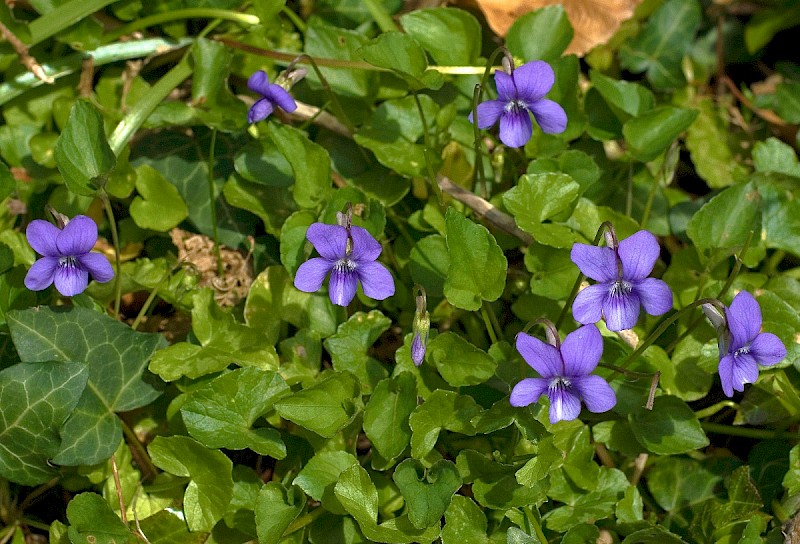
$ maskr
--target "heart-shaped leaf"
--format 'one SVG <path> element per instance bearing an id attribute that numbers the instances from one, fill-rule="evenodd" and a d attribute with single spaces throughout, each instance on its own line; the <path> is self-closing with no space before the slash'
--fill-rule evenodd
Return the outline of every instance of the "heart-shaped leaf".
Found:
<path id="1" fill-rule="evenodd" d="M 442 459 L 435 463 L 426 470 L 421 463 L 414 459 L 407 459 L 396 467 L 393 477 L 405 500 L 408 510 L 409 519 L 414 526 L 421 529 L 437 524 L 446 511 L 455 492 L 460 488 L 462 481 L 457 468 L 452 462 Z"/>

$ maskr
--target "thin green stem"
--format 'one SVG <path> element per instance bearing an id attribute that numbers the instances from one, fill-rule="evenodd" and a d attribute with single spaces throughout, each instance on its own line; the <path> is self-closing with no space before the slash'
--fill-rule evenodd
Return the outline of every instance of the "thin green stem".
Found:
<path id="1" fill-rule="evenodd" d="M 216 194 L 214 180 L 215 146 L 217 133 L 217 129 L 213 128 L 211 133 L 211 137 L 210 141 L 207 166 L 208 170 L 208 181 L 209 203 L 212 225 L 212 232 L 214 243 L 214 251 L 217 263 L 217 274 L 221 279 L 224 275 L 224 268 L 219 245 L 216 206 Z"/>
<path id="2" fill-rule="evenodd" d="M 159 290 L 163 285 L 171 276 L 173 270 L 169 269 L 159 282 L 155 286 L 142 306 L 137 316 L 131 326 L 133 330 L 137 329 L 156 297 Z"/>
<path id="3" fill-rule="evenodd" d="M 488 314 L 491 322 L 497 333 L 498 338 L 501 340 L 505 340 L 504 333 L 503 329 L 498 320 L 491 303 L 484 301 L 483 304 L 487 309 Z"/>
<path id="4" fill-rule="evenodd" d="M 371 15 L 383 33 L 384 32 L 400 31 L 400 30 L 382 4 L 376 0 L 363 0 L 363 1 Z"/>
<path id="5" fill-rule="evenodd" d="M 478 125 L 478 119 L 477 108 L 480 103 L 482 96 L 482 92 L 487 83 L 489 74 L 493 71 L 493 65 L 497 58 L 501 54 L 507 54 L 508 50 L 504 47 L 499 47 L 491 54 L 487 60 L 480 83 L 476 84 L 473 93 L 473 99 L 471 107 L 473 123 L 475 161 L 473 175 L 473 187 L 477 186 L 480 182 L 483 199 L 488 199 L 488 193 L 483 170 L 483 158 L 481 140 L 481 131 Z"/>
<path id="6" fill-rule="evenodd" d="M 351 134 L 355 131 L 355 126 L 351 121 L 345 112 L 335 93 L 333 91 L 327 79 L 321 71 L 317 60 L 306 54 L 300 54 L 294 58 L 288 66 L 289 69 L 298 63 L 305 63 L 310 64 L 318 78 L 325 92 L 330 99 L 333 112 L 337 118 L 346 125 Z"/>
<path id="7" fill-rule="evenodd" d="M 153 26 L 185 19 L 220 19 L 235 22 L 248 27 L 260 24 L 259 16 L 227 10 L 211 8 L 188 8 L 159 13 L 133 21 L 105 35 L 104 42 L 109 43 L 115 41 L 122 36 Z"/>
<path id="8" fill-rule="evenodd" d="M 158 470 L 153 463 L 147 451 L 133 431 L 122 418 L 118 418 L 122 427 L 123 433 L 127 439 L 128 444 L 132 451 L 133 457 L 140 466 L 143 472 L 143 480 L 149 481 L 158 474 Z"/>
<path id="9" fill-rule="evenodd" d="M 700 422 L 702 428 L 707 432 L 748 438 L 768 440 L 769 439 L 797 439 L 799 435 L 795 432 L 789 432 L 774 430 L 756 429 L 737 426 L 727 425 L 709 422 Z"/>
<path id="10" fill-rule="evenodd" d="M 51 526 L 47 524 L 28 517 L 23 517 L 21 520 L 21 524 L 46 532 L 50 530 Z"/>
<path id="11" fill-rule="evenodd" d="M 719 300 L 704 298 L 695 301 L 689 304 L 666 319 L 643 341 L 641 345 L 632 352 L 619 366 L 623 369 L 638 357 L 662 334 L 684 314 L 704 304 L 719 304 Z"/>
<path id="12" fill-rule="evenodd" d="M 556 329 L 560 328 L 566 316 L 567 312 L 571 307 L 579 291 L 580 286 L 584 279 L 584 276 L 580 271 L 568 298 L 555 324 Z M 593 242 L 593 245 L 597 246 L 601 239 L 605 230 L 613 228 L 610 222 L 603 222 L 600 226 Z"/>
<path id="13" fill-rule="evenodd" d="M 525 516 L 526 521 L 533 517 L 532 521 L 533 529 L 537 537 L 543 544 L 549 542 L 545 536 L 541 527 L 541 523 L 533 516 Z"/>
<path id="14" fill-rule="evenodd" d="M 318 507 L 313 510 L 294 520 L 287 528 L 282 535 L 286 536 L 299 530 L 307 526 L 327 511 L 325 508 Z"/>
<path id="15" fill-rule="evenodd" d="M 655 197 L 656 192 L 658 188 L 660 181 L 659 176 L 653 176 L 653 181 L 650 188 L 640 224 L 642 228 L 647 228 L 646 226 L 650 215 Z"/>
<path id="16" fill-rule="evenodd" d="M 292 24 L 303 34 L 305 34 L 307 30 L 307 26 L 305 22 L 295 13 L 290 9 L 284 5 L 281 10 L 281 13 L 291 20 Z"/>
<path id="17" fill-rule="evenodd" d="M 480 312 L 482 318 L 484 322 L 485 327 L 488 333 L 492 344 L 498 343 L 498 338 L 486 308 L 487 304 L 484 300 Z"/>
<path id="18" fill-rule="evenodd" d="M 114 310 L 114 314 L 115 320 L 119 318 L 121 299 L 121 292 L 122 288 L 121 279 L 121 271 L 120 246 L 114 212 L 107 194 L 104 190 L 101 190 L 98 195 L 103 203 L 110 227 L 112 238 L 112 242 L 115 252 L 115 266 L 114 291 L 115 295 Z"/>
<path id="19" fill-rule="evenodd" d="M 423 127 L 423 138 L 425 146 L 423 152 L 425 159 L 426 170 L 428 175 L 428 181 L 437 197 L 440 205 L 443 203 L 442 192 L 437 182 L 433 168 L 429 158 L 429 154 L 433 149 L 433 147 L 426 118 L 422 106 L 417 93 L 412 90 L 412 95 L 415 101 Z"/>
<path id="20" fill-rule="evenodd" d="M 776 274 L 778 265 L 782 262 L 786 255 L 786 252 L 782 250 L 776 250 L 767 260 L 763 268 L 763 270 L 768 276 L 772 276 Z"/>
<path id="21" fill-rule="evenodd" d="M 721 410 L 727 408 L 736 408 L 737 404 L 730 400 L 725 400 L 695 412 L 695 416 L 697 419 L 701 419 L 712 416 Z"/>

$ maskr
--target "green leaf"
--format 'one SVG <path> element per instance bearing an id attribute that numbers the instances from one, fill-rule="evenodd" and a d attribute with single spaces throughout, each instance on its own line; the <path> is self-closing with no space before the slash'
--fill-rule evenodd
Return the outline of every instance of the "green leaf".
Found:
<path id="1" fill-rule="evenodd" d="M 507 267 L 507 260 L 502 250 L 490 232 L 481 225 L 475 224 L 453 208 L 448 206 L 446 214 L 447 235 L 446 239 L 450 263 L 444 286 L 444 293 L 450 303 L 459 308 L 474 311 L 481 307 L 483 300 L 493 301 L 499 298 L 505 286 Z"/>
<path id="2" fill-rule="evenodd" d="M 510 508 L 526 506 L 537 502 L 544 494 L 546 481 L 541 481 L 532 487 L 520 485 L 515 478 L 514 473 L 516 466 L 500 463 L 489 457 L 474 450 L 467 449 L 460 452 L 457 457 L 456 464 L 464 483 L 470 483 L 475 500 L 484 507 L 492 509 L 505 510 Z"/>
<path id="3" fill-rule="evenodd" d="M 291 391 L 279 374 L 254 368 L 242 368 L 225 374 L 190 392 L 187 400 L 180 409 L 183 420 L 190 435 L 208 448 L 224 448 L 238 450 L 249 448 L 262 455 L 280 459 L 286 457 L 286 448 L 277 430 L 270 427 L 252 428 L 254 421 L 271 410 L 275 402 Z"/>
<path id="4" fill-rule="evenodd" d="M 280 245 L 281 263 L 284 265 L 291 275 L 295 275 L 299 267 L 306 259 L 306 255 L 305 250 L 307 241 L 306 234 L 308 227 L 316 221 L 316 214 L 306 210 L 301 210 L 289 216 L 283 224 L 280 231 Z"/>
<path id="5" fill-rule="evenodd" d="M 574 281 L 576 276 L 575 266 L 570 257 L 570 251 L 566 249 L 557 249 L 536 243 L 528 249 L 523 260 L 527 269 L 531 273 L 530 286 L 532 294 L 545 297 L 554 300 L 562 300 L 567 298 L 571 289 L 571 285 Z"/>
<path id="6" fill-rule="evenodd" d="M 786 183 L 769 183 L 769 180 L 756 179 L 752 182 L 757 188 L 763 204 L 761 238 L 767 247 L 777 248 L 795 254 L 800 253 L 800 201 L 800 192 L 797 188 L 796 180 Z"/>
<path id="7" fill-rule="evenodd" d="M 757 172 L 775 172 L 784 174 L 790 176 L 800 178 L 800 164 L 793 148 L 775 137 L 770 137 L 763 141 L 759 141 L 755 143 L 752 154 L 753 162 Z"/>
<path id="8" fill-rule="evenodd" d="M 626 536 L 621 544 L 686 544 L 686 541 L 677 535 L 658 525 L 636 531 Z"/>
<path id="9" fill-rule="evenodd" d="M 438 235 L 430 235 L 418 241 L 411 250 L 410 259 L 410 269 L 412 278 L 414 282 L 424 286 L 429 297 L 442 297 L 449 264 L 449 260 L 445 237 Z"/>
<path id="10" fill-rule="evenodd" d="M 416 382 L 413 375 L 404 372 L 377 384 L 365 408 L 363 428 L 372 445 L 383 458 L 391 461 L 399 457 L 408 446 L 411 438 L 411 430 L 409 424 L 409 417 L 417 406 L 417 395 Z"/>
<path id="11" fill-rule="evenodd" d="M 516 527 L 508 527 L 506 543 L 509 544 L 543 544 L 539 538 L 528 534 Z"/>
<path id="12" fill-rule="evenodd" d="M 477 59 L 480 53 L 480 46 L 482 42 L 480 25 L 475 17 L 468 12 L 457 8 L 431 8 L 412 11 L 401 16 L 400 21 L 404 30 L 428 51 L 435 62 L 440 65 L 466 65 L 473 64 Z"/>
<path id="13" fill-rule="evenodd" d="M 659 505 L 667 511 L 675 512 L 703 501 L 714 496 L 716 488 L 721 481 L 721 477 L 710 470 L 705 466 L 693 460 L 679 457 L 663 457 L 654 462 L 648 473 L 647 484 L 648 490 Z"/>
<path id="14" fill-rule="evenodd" d="M 718 528 L 740 520 L 749 519 L 753 513 L 759 511 L 763 504 L 758 490 L 750 476 L 750 469 L 747 465 L 738 468 L 731 474 L 727 485 L 728 491 L 728 502 L 712 511 L 712 523 Z"/>
<path id="15" fill-rule="evenodd" d="M 322 380 L 310 387 L 297 392 L 275 404 L 275 408 L 282 417 L 291 421 L 324 437 L 330 438 L 352 421 L 361 408 L 361 386 L 356 376 L 349 372 L 342 371 L 325 374 Z"/>
<path id="16" fill-rule="evenodd" d="M 174 381 L 184 377 L 195 378 L 220 371 L 232 364 L 255 367 L 264 370 L 276 370 L 279 365 L 278 355 L 273 345 L 267 343 L 265 333 L 258 329 L 237 323 L 231 313 L 221 309 L 214 299 L 213 291 L 209 289 L 202 289 L 193 296 L 192 319 L 192 326 L 194 334 L 201 345 L 179 342 L 155 353 L 150 364 L 150 370 L 166 381 Z"/>
<path id="17" fill-rule="evenodd" d="M 102 116 L 92 104 L 85 100 L 77 100 L 73 106 L 66 124 L 55 146 L 55 156 L 58 167 L 70 191 L 80 195 L 93 196 L 97 189 L 103 187 L 107 178 L 115 164 L 115 157 L 108 143 L 105 133 Z"/>
<path id="18" fill-rule="evenodd" d="M 315 500 L 321 501 L 324 507 L 332 513 L 344 515 L 346 511 L 334 494 L 334 488 L 342 472 L 359 463 L 358 459 L 349 452 L 341 451 L 320 451 L 309 460 L 295 478 L 292 484 L 299 487 Z"/>
<path id="19" fill-rule="evenodd" d="M 0 161 L 0 200 L 3 200 L 12 194 L 16 188 L 16 182 L 11 172 L 6 164 L 2 161 Z"/>
<path id="20" fill-rule="evenodd" d="M 733 186 L 724 190 L 706 203 L 692 218 L 687 227 L 687 234 L 697 247 L 701 251 L 717 248 L 734 248 L 741 247 L 746 240 L 751 230 L 758 227 L 760 194 L 752 182 Z"/>
<path id="21" fill-rule="evenodd" d="M 281 539 L 284 532 L 295 518 L 299 515 L 305 505 L 306 500 L 305 496 L 300 489 L 293 487 L 286 489 L 281 483 L 272 481 L 263 486 L 259 492 L 255 508 L 255 514 L 258 538 L 259 544 L 277 544 Z"/>
<path id="22" fill-rule="evenodd" d="M 388 69 L 398 74 L 416 91 L 426 88 L 439 89 L 443 83 L 443 77 L 436 71 L 427 71 L 427 61 L 424 50 L 411 36 L 400 32 L 391 31 L 383 33 L 363 46 L 358 52 L 366 62 L 379 67 Z"/>
<path id="23" fill-rule="evenodd" d="M 469 498 L 461 495 L 454 495 L 445 514 L 445 523 L 441 534 L 442 544 L 462 544 L 466 543 L 483 544 L 487 543 L 487 521 L 483 510 L 473 501 Z"/>
<path id="24" fill-rule="evenodd" d="M 652 92 L 647 88 L 635 83 L 622 80 L 616 80 L 606 76 L 595 70 L 590 70 L 590 78 L 593 86 L 610 106 L 617 112 L 617 116 L 623 121 L 629 118 L 638 116 L 652 109 L 655 103 L 655 98 Z"/>
<path id="25" fill-rule="evenodd" d="M 406 459 L 395 468 L 393 479 L 401 492 L 408 508 L 409 519 L 414 526 L 421 529 L 435 525 L 438 527 L 439 519 L 443 516 L 455 492 L 461 487 L 462 481 L 456 466 L 452 462 L 442 459 L 435 463 L 427 469 L 418 461 L 414 459 Z"/>
<path id="26" fill-rule="evenodd" d="M 69 522 L 68 534 L 70 541 L 74 544 L 116 544 L 136 541 L 126 525 L 121 520 L 117 514 L 113 512 L 106 501 L 99 495 L 95 493 L 85 492 L 74 497 L 67 505 L 67 518 Z"/>
<path id="27" fill-rule="evenodd" d="M 562 54 L 572 40 L 574 32 L 563 6 L 559 5 L 545 7 L 525 14 L 516 19 L 508 31 L 506 38 L 506 45 L 513 55 L 522 58 L 526 61 L 542 60 L 549 61 L 554 61 Z M 530 39 L 533 35 L 537 39 Z"/>
<path id="28" fill-rule="evenodd" d="M 209 532 L 225 513 L 233 496 L 232 461 L 220 451 L 208 449 L 195 440 L 185 436 L 174 436 L 168 437 L 158 436 L 148 445 L 148 451 L 154 464 L 168 473 L 190 479 L 184 495 L 183 511 L 190 530 Z"/>
<path id="29" fill-rule="evenodd" d="M 794 124 L 800 123 L 800 83 L 790 82 L 784 82 L 778 84 L 776 88 L 774 106 L 775 110 L 783 119 L 789 123 Z"/>
<path id="30" fill-rule="evenodd" d="M 439 526 L 434 526 L 422 531 L 416 528 L 411 524 L 406 516 L 391 519 L 379 525 L 377 524 L 378 508 L 378 492 L 365 469 L 358 465 L 354 465 L 342 473 L 335 487 L 336 496 L 347 511 L 356 519 L 362 532 L 367 539 L 377 542 L 414 543 L 425 543 L 432 542 L 439 534 Z"/>
<path id="31" fill-rule="evenodd" d="M 509 190 L 503 196 L 503 203 L 507 210 L 513 215 L 518 226 L 536 237 L 545 229 L 540 225 L 545 221 L 568 209 L 580 194 L 580 186 L 568 174 L 550 172 L 538 174 L 528 174 L 521 176 L 516 186 Z"/>
<path id="32" fill-rule="evenodd" d="M 137 175 L 135 185 L 139 195 L 134 198 L 130 205 L 130 213 L 135 223 L 142 228 L 165 232 L 176 226 L 188 216 L 188 208 L 175 187 L 164 178 L 158 171 L 147 165 L 143 165 L 136 169 Z"/>
<path id="33" fill-rule="evenodd" d="M 663 106 L 649 111 L 626 122 L 623 126 L 623 135 L 629 147 L 630 153 L 638 160 L 645 162 L 655 159 L 673 143 L 694 121 L 698 114 L 696 110 Z"/>
<path id="34" fill-rule="evenodd" d="M 457 334 L 450 332 L 445 332 L 435 337 L 428 345 L 428 360 L 434 364 L 444 379 L 451 385 L 455 387 L 481 384 L 493 376 L 498 363 L 484 352 Z"/>
<path id="35" fill-rule="evenodd" d="M 54 463 L 71 466 L 97 463 L 109 458 L 117 447 L 122 437 L 121 425 L 115 412 L 128 411 L 147 405 L 161 394 L 143 375 L 149 359 L 167 343 L 161 335 L 140 333 L 106 315 L 84 308 L 74 307 L 68 310 L 40 307 L 36 309 L 9 312 L 8 320 L 12 338 L 22 361 L 27 362 L 54 360 L 66 362 L 80 362 L 86 365 L 89 375 L 87 385 L 74 411 L 61 429 L 62 445 L 59 453 L 51 458 Z"/>
<path id="36" fill-rule="evenodd" d="M 638 36 L 623 43 L 620 52 L 620 59 L 623 67 L 635 73 L 645 72 L 649 81 L 658 89 L 668 89 L 682 86 L 685 82 L 681 69 L 682 59 L 693 43 L 695 35 L 702 20 L 702 14 L 700 6 L 696 0 L 668 0 L 655 11 L 645 27 Z"/>
<path id="37" fill-rule="evenodd" d="M 331 192 L 331 177 L 330 158 L 327 151 L 319 145 L 310 141 L 301 131 L 287 125 L 276 123 L 267 123 L 267 132 L 278 149 L 291 166 L 294 177 L 294 183 L 292 190 L 295 200 L 300 207 L 307 208 L 315 208 L 320 206 L 329 196 Z"/>
<path id="38" fill-rule="evenodd" d="M 548 528 L 555 531 L 562 532 L 575 526 L 580 523 L 593 521 L 613 515 L 615 505 L 622 497 L 629 484 L 624 474 L 619 470 L 602 467 L 596 488 L 588 493 L 583 494 L 571 504 L 559 507 L 547 513 L 543 518 L 546 522 Z"/>
<path id="39" fill-rule="evenodd" d="M 234 158 L 234 167 L 237 173 L 250 182 L 273 187 L 288 187 L 293 183 L 291 166 L 270 139 L 263 139 L 259 140 L 252 140 L 239 150 Z"/>
<path id="40" fill-rule="evenodd" d="M 0 371 L 0 403 L 3 407 L 0 422 L 0 441 L 4 446 L 0 451 L 0 474 L 11 481 L 24 485 L 32 486 L 44 483 L 56 475 L 58 471 L 48 463 L 59 451 L 61 443 L 58 430 L 76 406 L 86 385 L 89 373 L 85 365 L 74 362 L 28 362 L 15 365 Z"/>
<path id="41" fill-rule="evenodd" d="M 434 448 L 440 433 L 444 429 L 463 434 L 471 435 L 475 433 L 474 426 L 470 423 L 471 419 L 482 411 L 472 397 L 455 393 L 450 391 L 436 390 L 428 397 L 424 403 L 416 408 L 409 418 L 409 424 L 412 431 L 411 445 L 413 458 L 424 459 Z"/>
<path id="42" fill-rule="evenodd" d="M 628 416 L 634 434 L 641 444 L 651 452 L 660 455 L 673 455 L 692 451 L 706 446 L 710 443 L 693 412 L 683 400 L 673 396 L 661 396 L 656 398 L 652 410 L 640 407 Z"/>
<path id="43" fill-rule="evenodd" d="M 344 323 L 339 326 L 336 333 L 328 338 L 324 342 L 325 347 L 330 354 L 334 369 L 338 371 L 348 371 L 352 373 L 358 378 L 364 393 L 370 393 L 377 383 L 388 375 L 387 371 L 378 360 L 368 355 L 368 351 L 378 339 L 391 326 L 391 320 L 377 310 L 373 310 L 368 313 L 360 312 L 355 313 Z"/>
<path id="44" fill-rule="evenodd" d="M 362 33 L 326 25 L 319 18 L 311 18 L 304 37 L 304 49 L 307 54 L 316 58 L 328 58 L 346 61 L 361 61 L 359 50 L 368 40 Z M 377 91 L 378 75 L 375 71 L 350 68 L 339 68 L 319 67 L 322 73 L 334 92 L 341 95 L 351 97 L 365 97 L 373 95 Z M 312 69 L 307 76 L 308 80 L 320 88 L 319 79 Z"/>
<path id="45" fill-rule="evenodd" d="M 789 3 L 782 3 L 773 8 L 765 6 L 754 14 L 747 22 L 744 33 L 744 40 L 749 53 L 755 53 L 767 45 L 778 32 L 796 26 L 800 21 L 800 6 Z"/>
<path id="46" fill-rule="evenodd" d="M 733 184 L 744 178 L 748 170 L 736 160 L 734 152 L 728 142 L 730 132 L 728 124 L 728 114 L 721 108 L 717 108 L 710 98 L 704 98 L 694 105 L 700 110 L 697 119 L 689 126 L 686 138 L 686 145 L 689 150 L 698 175 L 712 188 L 722 188 Z"/>

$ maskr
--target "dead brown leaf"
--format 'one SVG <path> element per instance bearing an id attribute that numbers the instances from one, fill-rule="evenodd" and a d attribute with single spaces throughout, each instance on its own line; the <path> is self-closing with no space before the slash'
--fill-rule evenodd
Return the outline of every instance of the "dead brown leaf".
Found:
<path id="1" fill-rule="evenodd" d="M 594 47 L 609 40 L 619 28 L 622 22 L 632 17 L 635 8 L 643 0 L 461 0 L 466 4 L 475 3 L 482 11 L 493 31 L 500 36 L 504 36 L 515 20 L 524 14 L 549 5 L 562 5 L 575 31 L 573 39 L 567 49 L 566 54 L 584 55 Z"/>

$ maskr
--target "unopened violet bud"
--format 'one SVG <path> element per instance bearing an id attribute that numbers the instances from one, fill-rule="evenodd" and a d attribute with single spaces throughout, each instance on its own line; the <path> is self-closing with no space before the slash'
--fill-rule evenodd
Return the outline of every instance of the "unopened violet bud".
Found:
<path id="1" fill-rule="evenodd" d="M 416 298 L 416 309 L 412 325 L 412 331 L 414 335 L 411 347 L 411 354 L 413 362 L 417 366 L 421 365 L 425 356 L 430 326 L 430 318 L 429 313 L 426 308 L 426 293 L 424 288 L 417 284 L 414 289 L 419 293 Z"/>

